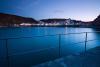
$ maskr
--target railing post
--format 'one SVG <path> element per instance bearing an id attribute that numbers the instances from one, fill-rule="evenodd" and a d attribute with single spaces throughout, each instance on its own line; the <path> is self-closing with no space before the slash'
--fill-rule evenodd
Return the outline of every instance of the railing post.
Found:
<path id="1" fill-rule="evenodd" d="M 87 31 L 85 34 L 85 40 L 84 51 L 84 56 L 83 67 L 86 67 L 86 57 L 87 45 Z"/>
<path id="2" fill-rule="evenodd" d="M 87 45 L 87 33 L 86 31 L 85 42 L 85 53 L 86 55 Z"/>
<path id="3" fill-rule="evenodd" d="M 6 49 L 6 57 L 7 67 L 10 67 L 9 60 L 9 55 L 8 51 L 9 53 L 8 46 L 8 39 L 5 39 Z"/>
<path id="4" fill-rule="evenodd" d="M 59 57 L 61 57 L 61 34 L 59 34 Z"/>

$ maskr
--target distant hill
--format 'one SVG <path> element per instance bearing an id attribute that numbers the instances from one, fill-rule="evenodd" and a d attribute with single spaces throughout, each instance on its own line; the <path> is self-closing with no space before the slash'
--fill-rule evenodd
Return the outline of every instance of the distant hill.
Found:
<path id="1" fill-rule="evenodd" d="M 46 25 L 51 26 L 58 26 L 56 25 L 61 26 L 79 26 L 83 27 L 81 26 L 86 27 L 90 27 L 88 26 L 93 27 L 99 27 L 100 25 L 100 15 L 93 21 L 89 22 L 85 22 L 77 20 L 73 20 L 69 18 L 70 19 L 60 18 L 53 18 L 49 19 L 51 18 L 47 19 L 42 19 L 39 21 L 36 20 L 32 18 L 24 17 L 10 14 L 0 13 L 0 27 L 5 26 L 14 26 L 12 27 L 16 26 L 20 26 L 21 23 L 28 23 L 32 25 L 33 26 L 48 26 Z"/>
<path id="2" fill-rule="evenodd" d="M 2 13 L 0 13 L 0 25 L 3 26 L 12 26 L 14 24 L 29 23 L 32 23 L 37 24 L 39 22 L 37 21 L 36 20 L 32 18 L 28 18 L 14 15 Z"/>

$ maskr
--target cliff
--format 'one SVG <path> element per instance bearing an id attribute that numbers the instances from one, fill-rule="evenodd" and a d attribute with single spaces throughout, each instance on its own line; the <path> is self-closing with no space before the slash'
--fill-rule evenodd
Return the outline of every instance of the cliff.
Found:
<path id="1" fill-rule="evenodd" d="M 93 26 L 100 26 L 100 15 L 95 19 L 94 20 L 93 22 L 92 20 Z"/>

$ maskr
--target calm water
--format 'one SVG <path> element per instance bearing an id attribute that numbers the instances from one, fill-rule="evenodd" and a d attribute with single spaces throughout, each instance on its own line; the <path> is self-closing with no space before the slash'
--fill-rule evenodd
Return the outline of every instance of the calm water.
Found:
<path id="1" fill-rule="evenodd" d="M 23 37 L 27 36 L 25 37 L 29 36 L 40 35 L 46 35 L 55 34 L 59 34 L 72 33 L 86 32 L 92 32 L 96 31 L 96 30 L 89 28 L 74 28 L 60 27 L 23 27 L 21 28 L 0 28 L 0 38 L 4 38 L 13 37 Z"/>
<path id="2" fill-rule="evenodd" d="M 51 60 L 56 58 L 59 57 L 59 43 L 60 45 L 60 55 L 62 56 L 66 56 L 72 54 L 78 54 L 84 51 L 84 49 L 86 33 L 76 34 L 67 34 L 68 33 L 72 33 L 89 32 L 93 32 L 95 33 L 88 33 L 87 36 L 87 41 L 88 39 L 87 46 L 87 50 L 88 50 L 95 47 L 100 46 L 99 37 L 100 39 L 100 33 L 94 32 L 96 31 L 100 31 L 99 30 L 91 28 L 76 28 L 60 27 L 25 27 L 21 28 L 0 28 L 0 39 L 12 38 L 16 38 L 14 39 L 9 39 L 7 40 L 9 59 L 9 63 L 10 67 L 30 67 L 35 64 L 47 61 L 47 60 Z M 3 58 L 0 60 L 1 64 L 0 65 L 1 65 L 0 67 L 4 67 L 4 65 L 7 65 L 6 56 L 7 52 L 6 54 L 6 45 L 5 47 L 6 41 L 4 40 L 0 40 L 0 58 Z M 53 35 L 55 36 L 45 36 L 37 37 L 35 36 L 39 36 L 42 35 Z M 59 35 L 55 35 L 56 34 L 66 34 L 68 35 L 61 35 L 61 36 L 59 40 Z M 31 38 L 20 38 L 22 37 L 33 37 Z M 1 62 L 2 60 L 4 62 Z"/>

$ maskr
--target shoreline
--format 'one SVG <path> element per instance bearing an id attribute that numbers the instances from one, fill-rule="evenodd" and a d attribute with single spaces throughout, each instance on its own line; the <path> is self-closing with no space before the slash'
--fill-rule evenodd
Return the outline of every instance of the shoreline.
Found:
<path id="1" fill-rule="evenodd" d="M 0 28 L 18 28 L 31 27 L 67 27 L 71 28 L 69 27 L 74 28 L 95 28 L 100 29 L 100 27 L 98 26 L 93 26 L 89 25 L 91 26 L 79 25 L 46 25 L 48 26 L 44 25 L 36 25 L 32 26 L 0 26 Z"/>

